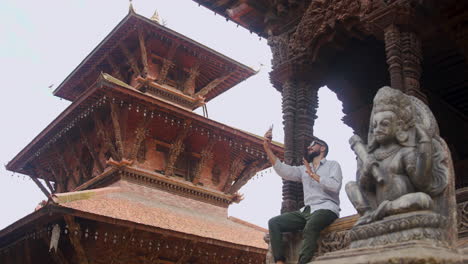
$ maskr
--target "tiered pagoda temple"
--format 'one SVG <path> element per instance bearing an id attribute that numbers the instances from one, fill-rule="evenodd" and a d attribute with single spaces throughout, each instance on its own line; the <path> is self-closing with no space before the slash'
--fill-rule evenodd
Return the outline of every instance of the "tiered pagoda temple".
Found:
<path id="1" fill-rule="evenodd" d="M 290 164 L 301 164 L 303 146 L 313 135 L 313 129 L 318 103 L 317 93 L 319 88 L 326 85 L 335 92 L 343 104 L 344 120 L 362 139 L 367 139 L 372 101 L 378 89 L 387 85 L 419 98 L 431 108 L 439 124 L 440 134 L 449 146 L 455 169 L 455 184 L 458 207 L 458 244 L 453 246 L 468 249 L 468 73 L 468 1 L 446 0 L 311 0 L 194 0 L 194 1 L 233 22 L 268 40 L 273 56 L 270 78 L 274 87 L 282 93 L 285 131 L 285 161 Z M 323 246 L 329 250 L 345 249 L 350 242 L 345 230 L 353 226 L 353 217 L 336 221 L 341 224 L 334 234 L 329 234 L 327 242 Z M 302 195 L 296 183 L 284 181 L 282 211 L 290 211 L 301 207 Z"/>
<path id="2" fill-rule="evenodd" d="M 259 171 L 270 166 L 262 148 L 262 138 L 217 122 L 192 111 L 254 74 L 253 70 L 161 25 L 156 18 L 148 19 L 135 13 L 131 7 L 129 13 L 112 31 L 77 67 L 54 92 L 56 96 L 72 101 L 70 105 L 7 165 L 7 169 L 30 176 L 48 198 L 36 211 L 0 231 L 0 263 L 165 263 L 264 263 L 267 245 L 262 238 L 267 230 L 227 215 L 228 206 L 243 199 L 238 190 Z M 282 158 L 283 152 L 281 144 L 274 144 L 274 150 Z"/>

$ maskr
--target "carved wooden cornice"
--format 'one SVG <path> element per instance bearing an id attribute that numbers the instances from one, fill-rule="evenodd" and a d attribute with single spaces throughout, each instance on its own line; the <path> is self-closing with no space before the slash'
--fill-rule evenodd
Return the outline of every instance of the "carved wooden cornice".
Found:
<path id="1" fill-rule="evenodd" d="M 141 182 L 148 185 L 180 195 L 190 198 L 207 202 L 222 207 L 226 207 L 231 204 L 234 196 L 215 191 L 211 191 L 207 189 L 193 185 L 192 183 L 172 178 L 167 177 L 158 173 L 149 172 L 126 166 L 121 168 L 120 169 L 122 178 L 127 180 Z"/>

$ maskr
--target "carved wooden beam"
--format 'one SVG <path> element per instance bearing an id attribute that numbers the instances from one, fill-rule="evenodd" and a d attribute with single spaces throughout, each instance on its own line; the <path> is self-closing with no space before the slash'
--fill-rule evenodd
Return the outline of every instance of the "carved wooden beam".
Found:
<path id="1" fill-rule="evenodd" d="M 103 124 L 98 115 L 94 111 L 94 116 L 93 120 L 97 129 L 97 135 L 101 137 L 103 143 L 109 150 L 111 154 L 112 158 L 118 161 L 121 160 L 121 156 L 119 156 L 118 152 L 117 152 L 115 147 L 111 140 L 110 136 L 108 134 L 106 129 L 105 129 Z"/>
<path id="2" fill-rule="evenodd" d="M 130 152 L 129 159 L 131 160 L 135 160 L 137 156 L 137 154 L 141 146 L 141 143 L 147 138 L 148 134 L 148 126 L 150 123 L 151 119 L 147 114 L 140 122 L 138 126 L 135 130 L 134 144 L 133 145 Z"/>
<path id="3" fill-rule="evenodd" d="M 184 91 L 183 91 L 185 94 L 192 95 L 195 93 L 195 81 L 199 74 L 199 64 L 198 62 L 191 68 L 190 69 L 189 76 L 185 82 L 184 87 Z"/>
<path id="4" fill-rule="evenodd" d="M 236 192 L 252 178 L 259 171 L 267 167 L 267 165 L 268 161 L 264 160 L 257 160 L 248 165 L 243 171 L 241 175 L 237 178 L 236 182 L 231 186 L 228 192 L 228 193 L 232 194 Z"/>
<path id="5" fill-rule="evenodd" d="M 143 71 L 143 75 L 144 79 L 147 75 L 148 73 L 148 58 L 147 54 L 145 41 L 142 30 L 140 28 L 138 31 L 139 44 L 141 53 L 142 61 L 142 63 L 144 67 Z"/>
<path id="6" fill-rule="evenodd" d="M 243 160 L 243 155 L 241 154 L 239 154 L 233 161 L 230 166 L 229 170 L 228 179 L 227 179 L 223 188 L 223 191 L 227 191 L 231 186 L 233 181 L 237 178 L 244 169 L 245 168 L 245 164 Z"/>
<path id="7" fill-rule="evenodd" d="M 60 193 L 65 191 L 66 190 L 66 186 L 64 184 L 65 181 L 64 180 L 57 172 L 54 167 L 49 161 L 48 163 L 48 167 L 54 177 L 56 181 L 56 192 Z"/>
<path id="8" fill-rule="evenodd" d="M 178 133 L 176 138 L 172 144 L 170 145 L 169 156 L 165 171 L 165 175 L 168 176 L 173 176 L 175 165 L 176 162 L 179 156 L 182 152 L 184 150 L 185 146 L 183 142 L 187 137 L 189 135 L 190 127 L 191 120 L 187 120 L 185 124 L 186 124 L 183 129 L 183 130 Z"/>
<path id="9" fill-rule="evenodd" d="M 421 64 L 422 58 L 421 41 L 419 37 L 416 33 L 412 32 L 402 32 L 401 35 L 401 43 L 403 64 L 402 65 L 403 81 L 405 89 L 406 94 L 414 96 L 420 99 L 427 104 L 427 100 L 426 95 L 422 93 L 420 86 L 420 77 L 422 72 L 422 68 Z"/>
<path id="10" fill-rule="evenodd" d="M 55 153 L 55 158 L 64 171 L 67 179 L 72 181 L 73 186 L 71 187 L 75 187 L 79 185 L 80 181 L 80 177 L 79 175 L 75 176 L 72 169 L 69 168 L 67 162 L 66 164 L 65 160 L 63 156 L 63 153 L 59 151 L 57 147 L 56 146 L 54 151 Z"/>
<path id="11" fill-rule="evenodd" d="M 140 71 L 137 64 L 137 59 L 136 61 L 135 57 L 125 45 L 122 41 L 119 45 L 120 48 L 127 59 L 134 73 L 138 75 L 141 75 Z"/>
<path id="12" fill-rule="evenodd" d="M 120 110 L 117 104 L 115 103 L 110 102 L 111 116 L 114 132 L 116 144 L 117 149 L 120 157 L 124 157 L 124 146 L 120 124 Z"/>
<path id="13" fill-rule="evenodd" d="M 119 80 L 124 81 L 126 81 L 125 80 L 122 75 L 120 71 L 120 69 L 118 65 L 114 62 L 110 55 L 106 57 L 107 64 L 108 63 L 110 65 L 113 71 L 112 74 L 112 76 L 117 77 Z"/>
<path id="14" fill-rule="evenodd" d="M 167 75 L 170 69 L 175 66 L 175 63 L 173 62 L 173 58 L 178 47 L 180 43 L 176 42 L 172 42 L 172 43 L 167 55 L 163 59 L 163 64 L 158 75 L 158 82 L 163 84 L 166 81 Z"/>
<path id="15" fill-rule="evenodd" d="M 79 225 L 75 222 L 74 217 L 69 215 L 65 215 L 64 218 L 69 228 L 69 230 L 73 230 L 73 232 L 70 232 L 68 237 L 69 237 L 70 242 L 76 254 L 77 259 L 79 264 L 87 264 L 89 263 L 84 249 L 79 238 L 80 237 L 82 232 Z M 79 233 L 76 235 L 74 235 L 74 231 L 76 231 Z"/>
<path id="16" fill-rule="evenodd" d="M 37 178 L 37 176 L 33 174 L 34 175 L 30 175 L 31 178 L 36 185 L 37 185 L 47 198 L 49 198 L 51 194 L 49 192 L 44 186 Z"/>
<path id="17" fill-rule="evenodd" d="M 90 144 L 87 137 L 83 130 L 83 128 L 79 125 L 78 124 L 80 138 L 81 142 L 85 145 L 94 161 L 94 163 L 97 167 L 99 171 L 99 173 L 102 173 L 104 170 L 104 168 L 99 159 L 98 156 L 93 149 Z"/>
<path id="18" fill-rule="evenodd" d="M 220 84 L 229 78 L 233 73 L 228 73 L 221 77 L 215 79 L 209 83 L 198 92 L 194 95 L 197 96 L 201 96 L 203 97 Z"/>
<path id="19" fill-rule="evenodd" d="M 201 152 L 200 156 L 201 156 L 199 161 L 195 169 L 193 183 L 196 184 L 198 183 L 201 177 L 201 173 L 203 169 L 206 165 L 213 157 L 212 149 L 216 143 L 216 140 L 212 139 L 211 139 Z"/>

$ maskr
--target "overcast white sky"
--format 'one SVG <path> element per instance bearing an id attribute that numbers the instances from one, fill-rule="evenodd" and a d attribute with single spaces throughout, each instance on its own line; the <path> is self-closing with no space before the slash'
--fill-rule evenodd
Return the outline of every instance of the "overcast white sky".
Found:
<path id="1" fill-rule="evenodd" d="M 69 102 L 53 96 L 49 86 L 54 84 L 54 89 L 118 23 L 128 12 L 128 0 L 71 1 L 51 0 L 0 0 L 0 77 L 2 84 L 0 102 L 0 164 L 5 165 L 62 111 L 68 106 Z M 265 40 L 230 22 L 190 0 L 134 0 L 133 4 L 137 13 L 150 18 L 156 9 L 170 28 L 255 69 L 260 69 L 259 73 L 208 103 L 209 118 L 260 135 L 274 123 L 274 140 L 283 142 L 283 131 L 281 107 L 281 95 L 271 85 L 269 79 L 271 52 Z M 342 107 L 335 94 L 323 87 L 319 92 L 319 103 L 318 118 L 315 124 L 315 135 L 327 141 L 330 147 L 328 158 L 340 162 L 344 176 L 343 185 L 355 177 L 355 158 L 347 142 L 353 131 L 342 123 Z M 230 207 L 229 214 L 266 228 L 268 219 L 279 213 L 281 202 L 281 180 L 276 174 L 270 172 L 251 181 L 240 190 L 246 197 L 241 203 Z M 31 180 L 5 170 L 4 166 L 0 166 L 0 230 L 32 212 L 37 204 L 45 197 Z M 342 188 L 341 196 L 342 210 L 341 217 L 356 213 Z"/>

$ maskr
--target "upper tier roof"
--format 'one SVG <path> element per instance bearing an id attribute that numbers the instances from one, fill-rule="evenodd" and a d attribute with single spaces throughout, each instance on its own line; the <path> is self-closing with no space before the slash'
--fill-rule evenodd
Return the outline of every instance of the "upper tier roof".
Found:
<path id="1" fill-rule="evenodd" d="M 173 82 L 168 84 L 163 82 L 157 85 L 167 88 L 184 85 L 183 81 L 188 79 L 191 74 L 195 76 L 194 88 L 194 94 L 190 95 L 195 99 L 201 97 L 207 102 L 227 90 L 256 73 L 254 70 L 166 27 L 157 22 L 130 11 L 124 18 L 104 39 L 67 77 L 54 92 L 55 95 L 68 100 L 74 101 L 88 88 L 101 72 L 115 72 L 120 67 L 121 71 L 119 75 L 127 76 L 129 72 L 143 70 L 146 64 L 154 62 L 163 68 L 166 60 L 171 61 L 169 69 L 177 70 L 177 74 L 182 75 L 174 77 L 178 83 Z M 148 82 L 147 78 L 138 77 L 140 83 Z M 147 61 L 143 60 L 142 54 L 147 53 Z M 194 104 L 191 108 L 194 109 L 202 104 Z M 142 42 L 146 50 L 142 51 Z M 137 67 L 128 67 L 132 63 Z M 171 75 L 170 71 L 164 74 Z M 121 80 L 127 83 L 129 80 Z"/>

